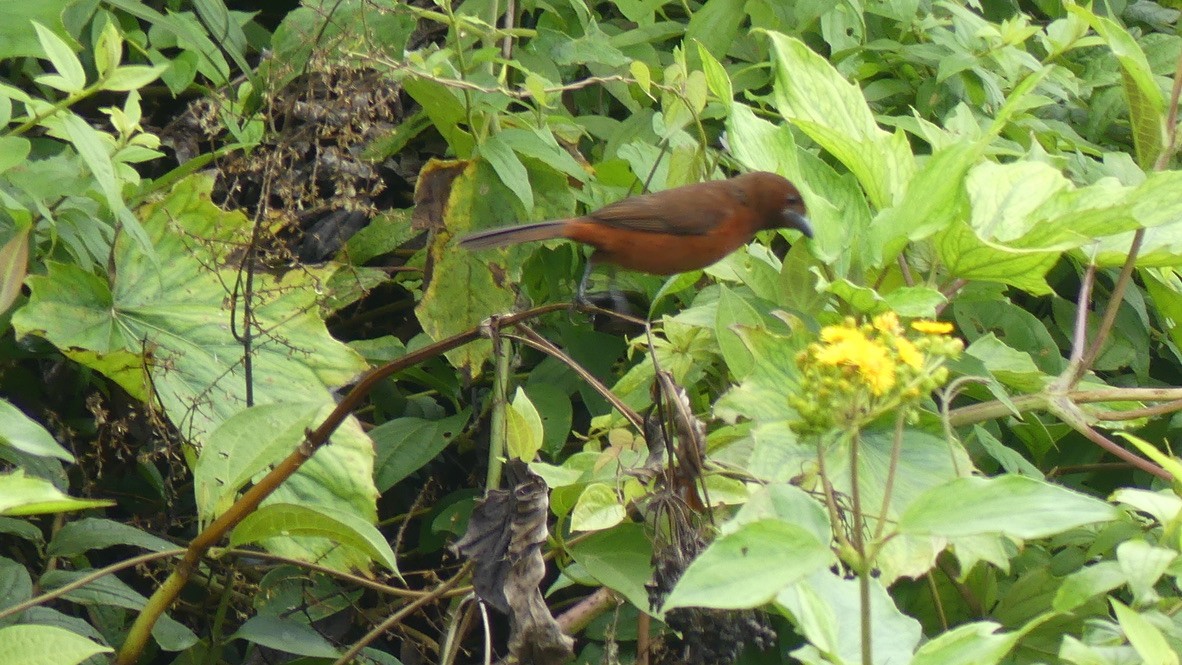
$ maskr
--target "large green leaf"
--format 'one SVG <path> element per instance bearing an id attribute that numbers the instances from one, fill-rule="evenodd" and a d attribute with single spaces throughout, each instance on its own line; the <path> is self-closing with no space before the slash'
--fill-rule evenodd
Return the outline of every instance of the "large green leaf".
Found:
<path id="1" fill-rule="evenodd" d="M 992 665 L 1001 661 L 1022 636 L 1022 632 L 1001 633 L 996 631 L 1001 627 L 998 623 L 981 621 L 967 624 L 945 632 L 921 647 L 915 655 L 912 665 Z"/>
<path id="2" fill-rule="evenodd" d="M 111 575 L 90 580 L 82 586 L 65 592 L 62 597 L 76 603 L 93 606 L 110 606 L 133 610 L 142 610 L 148 599 L 116 576 Z M 165 613 L 152 627 L 152 635 L 162 648 L 169 651 L 181 651 L 194 645 L 198 640 L 197 635 L 190 629 Z M 51 570 L 41 577 L 40 584 L 47 589 L 62 587 L 76 582 L 88 576 L 88 572 L 61 570 Z"/>
<path id="3" fill-rule="evenodd" d="M 914 159 L 903 132 L 889 133 L 879 128 L 860 89 L 848 81 L 830 64 L 801 41 L 778 33 L 768 33 L 775 53 L 776 74 L 772 100 L 780 113 L 845 165 L 858 178 L 873 205 L 880 209 L 893 205 L 902 195 L 915 170 Z"/>
<path id="4" fill-rule="evenodd" d="M 88 659 L 97 654 L 114 651 L 109 647 L 99 644 L 68 630 L 54 626 L 34 625 L 18 625 L 0 628 L 0 662 L 11 663 L 38 663 L 42 665 L 75 665 Z"/>
<path id="5" fill-rule="evenodd" d="M 49 481 L 25 475 L 23 471 L 0 474 L 0 515 L 22 516 L 90 509 L 114 505 L 112 501 L 73 498 L 63 493 Z"/>
<path id="6" fill-rule="evenodd" d="M 425 465 L 445 448 L 462 430 L 470 415 L 467 410 L 449 417 L 435 421 L 409 417 L 391 420 L 371 430 L 368 435 L 373 439 L 377 454 L 375 469 L 376 484 L 380 492 L 384 492 Z"/>
<path id="7" fill-rule="evenodd" d="M 395 555 L 387 541 L 373 525 L 349 513 L 328 509 L 322 506 L 313 507 L 272 502 L 264 506 L 247 517 L 232 531 L 230 543 L 234 546 L 280 538 L 286 539 L 293 536 L 306 536 L 328 540 L 337 548 L 355 549 L 365 553 L 368 558 L 380 563 L 393 572 L 399 573 Z"/>
<path id="8" fill-rule="evenodd" d="M 907 508 L 899 519 L 898 530 L 906 534 L 925 534 L 953 537 L 992 533 L 1003 534 L 1022 539 L 1046 537 L 1080 526 L 1115 519 L 1119 513 L 1113 506 L 1102 501 L 1059 486 L 1023 476 L 1008 475 L 996 478 L 969 477 L 956 479 L 926 492 Z"/>
<path id="9" fill-rule="evenodd" d="M 318 403 L 298 402 L 268 404 L 251 407 L 231 416 L 214 431 L 202 449 L 193 470 L 194 491 L 199 521 L 206 524 L 224 512 L 236 499 L 239 491 L 257 475 L 267 470 L 269 466 L 290 454 L 305 437 L 305 433 L 315 421 L 323 405 Z"/>
<path id="10" fill-rule="evenodd" d="M 620 593 L 642 611 L 649 612 L 649 597 L 645 586 L 651 579 L 652 544 L 642 524 L 623 524 L 611 529 L 591 534 L 570 545 L 570 554 L 593 577 L 603 585 Z"/>
<path id="11" fill-rule="evenodd" d="M 861 663 L 861 619 L 864 612 L 869 612 L 873 663 L 880 665 L 908 662 L 922 635 L 920 625 L 917 620 L 902 613 L 878 579 L 870 579 L 869 608 L 863 608 L 858 580 L 843 578 L 827 570 L 818 572 L 779 593 L 775 600 L 776 606 L 791 618 L 796 628 L 809 643 L 792 654 L 803 662 L 851 665 Z"/>
<path id="12" fill-rule="evenodd" d="M 75 461 L 73 455 L 59 444 L 49 432 L 39 423 L 31 419 L 9 401 L 0 398 L 0 444 L 8 445 L 31 455 L 53 457 L 72 463 Z"/>
<path id="13" fill-rule="evenodd" d="M 818 541 L 814 535 L 804 528 L 778 519 L 763 519 L 744 524 L 727 534 L 720 536 L 690 564 L 663 606 L 664 610 L 680 607 L 743 608 L 758 607 L 773 599 L 782 590 L 806 576 L 832 563 L 834 557 L 828 546 Z"/>
<path id="14" fill-rule="evenodd" d="M 222 212 L 209 201 L 210 179 L 195 176 L 178 183 L 166 197 L 142 208 L 143 226 L 160 261 L 158 266 L 147 260 L 139 244 L 122 235 L 115 242 L 112 284 L 69 264 L 49 263 L 48 274 L 28 279 L 32 294 L 28 304 L 14 314 L 13 324 L 19 334 L 42 335 L 79 362 L 104 373 L 141 399 L 157 398 L 174 424 L 193 442 L 203 444 L 215 428 L 247 406 L 242 344 L 234 335 L 242 333 L 242 303 L 232 298 L 241 261 L 240 253 L 251 235 L 249 222 L 242 214 Z M 330 391 L 355 377 L 366 365 L 354 351 L 331 337 L 319 315 L 317 294 L 331 273 L 303 269 L 278 277 L 262 272 L 255 275 L 253 313 L 256 322 L 251 359 L 254 404 L 332 400 Z M 373 521 L 376 493 L 371 480 L 373 446 L 355 423 L 345 423 L 330 445 L 321 450 L 277 494 L 275 500 L 324 504 Z M 319 558 L 331 549 L 331 543 L 272 543 L 289 555 Z M 358 560 L 329 560 L 325 563 L 347 567 L 363 565 Z"/>
<path id="15" fill-rule="evenodd" d="M 864 509 L 868 514 L 868 530 L 876 531 L 876 516 L 880 515 L 888 476 L 894 468 L 893 487 L 887 513 L 887 531 L 892 531 L 893 520 L 927 491 L 972 471 L 972 465 L 962 447 L 926 432 L 909 428 L 904 430 L 899 459 L 892 463 L 894 431 L 876 430 L 863 432 L 858 443 L 858 475 Z M 755 445 L 746 469 L 760 479 L 784 482 L 813 482 L 818 470 L 816 443 L 800 440 L 784 421 L 772 421 L 755 428 L 751 435 Z M 877 562 L 883 579 L 890 582 L 902 575 L 921 575 L 934 563 L 934 557 L 946 547 L 943 538 L 902 533 L 886 543 Z M 849 496 L 852 488 L 850 469 L 850 442 L 843 441 L 825 445 L 825 469 L 834 491 L 843 496 Z"/>
<path id="16" fill-rule="evenodd" d="M 1154 77 L 1145 53 L 1141 47 L 1127 31 L 1111 19 L 1093 14 L 1090 10 L 1080 6 L 1068 5 L 1068 10 L 1086 20 L 1107 43 L 1120 65 L 1123 88 L 1128 106 L 1138 164 L 1148 169 L 1157 158 L 1165 141 L 1165 98 Z"/>

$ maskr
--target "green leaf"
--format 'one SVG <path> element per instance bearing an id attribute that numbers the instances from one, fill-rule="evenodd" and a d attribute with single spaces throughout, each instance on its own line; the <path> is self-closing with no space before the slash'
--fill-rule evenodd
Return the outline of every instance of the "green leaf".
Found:
<path id="1" fill-rule="evenodd" d="M 965 351 L 966 355 L 980 360 L 988 372 L 1001 383 L 1019 391 L 1034 392 L 1039 391 L 1051 378 L 1042 373 L 1029 353 L 1016 350 L 998 339 L 991 332 L 973 341 Z"/>
<path id="2" fill-rule="evenodd" d="M 723 107 L 729 110 L 733 104 L 734 91 L 729 77 L 724 67 L 713 55 L 705 43 L 698 41 L 697 46 L 698 53 L 710 92 L 722 103 Z M 691 18 L 691 27 L 694 22 Z M 694 17 L 698 16 L 701 12 Z"/>
<path id="3" fill-rule="evenodd" d="M 746 0 L 707 0 L 691 16 L 686 28 L 685 39 L 686 45 L 694 41 L 699 42 L 699 49 L 722 59 L 733 46 L 745 16 Z"/>
<path id="4" fill-rule="evenodd" d="M 1137 603 L 1147 605 L 1156 599 L 1154 587 L 1177 557 L 1177 553 L 1173 550 L 1151 545 L 1144 540 L 1136 539 L 1120 543 L 1116 548 L 1117 560 Z"/>
<path id="5" fill-rule="evenodd" d="M 935 243 L 938 256 L 945 265 L 951 276 L 963 279 L 997 282 L 1014 286 L 1035 295 L 1045 295 L 1052 292 L 1045 280 L 1045 275 L 1060 257 L 1060 251 L 1013 251 L 983 242 L 966 222 L 956 222 L 936 237 Z"/>
<path id="6" fill-rule="evenodd" d="M 977 441 L 989 456 L 996 460 L 1006 472 L 1029 476 L 1041 480 L 1045 478 L 1042 472 L 1019 452 L 1007 446 L 982 426 L 974 425 L 973 434 Z"/>
<path id="7" fill-rule="evenodd" d="M 48 547 L 47 553 L 53 556 L 73 557 L 90 551 L 118 545 L 141 547 L 150 551 L 160 552 L 178 549 L 178 545 L 147 533 L 135 527 L 112 520 L 88 517 L 68 523 L 53 535 Z"/>
<path id="8" fill-rule="evenodd" d="M 772 101 L 781 114 L 840 161 L 858 178 L 873 205 L 879 209 L 891 206 L 900 199 L 915 169 L 915 163 L 906 138 L 901 131 L 891 134 L 879 128 L 858 86 L 847 82 L 834 67 L 799 40 L 777 33 L 768 33 L 775 53 L 776 74 Z"/>
<path id="9" fill-rule="evenodd" d="M 1171 648 L 1170 644 L 1160 630 L 1139 612 L 1125 605 L 1115 598 L 1110 597 L 1109 600 L 1120 626 L 1130 643 L 1145 663 L 1152 663 L 1156 665 L 1179 665 L 1179 654 Z"/>
<path id="10" fill-rule="evenodd" d="M 194 492 L 199 522 L 207 524 L 220 515 L 236 500 L 238 492 L 253 478 L 294 451 L 305 438 L 305 433 L 316 420 L 327 413 L 324 403 L 310 402 L 260 404 L 239 412 L 230 417 L 213 431 L 204 445 L 193 469 Z"/>
<path id="11" fill-rule="evenodd" d="M 747 105 L 736 103 L 732 107 L 727 119 L 727 135 L 731 150 L 737 159 L 751 170 L 764 170 L 778 173 L 791 180 L 797 181 L 798 185 L 807 185 L 800 181 L 797 163 L 797 148 L 790 128 L 785 125 L 777 125 L 756 116 Z"/>
<path id="12" fill-rule="evenodd" d="M 961 141 L 940 148 L 927 158 L 907 186 L 906 191 L 899 203 L 880 212 L 870 225 L 870 246 L 875 265 L 881 265 L 894 260 L 908 242 L 921 240 L 945 229 L 961 215 L 964 204 L 964 176 L 984 152 L 985 144 L 981 141 Z"/>
<path id="13" fill-rule="evenodd" d="M 533 460 L 542 446 L 544 434 L 542 422 L 538 412 L 523 389 L 519 386 L 505 413 L 507 430 L 506 431 L 508 456 L 528 462 Z"/>
<path id="14" fill-rule="evenodd" d="M 569 546 L 570 554 L 595 580 L 607 587 L 620 593 L 642 612 L 651 613 L 646 585 L 652 578 L 652 545 L 643 525 L 630 523 L 620 525 L 609 530 L 593 533 Z"/>
<path id="15" fill-rule="evenodd" d="M 758 607 L 773 599 L 782 590 L 812 573 L 832 563 L 833 556 L 828 547 L 817 540 L 810 532 L 799 526 L 775 519 L 765 519 L 743 525 L 733 532 L 719 537 L 690 564 L 663 606 L 664 611 L 678 607 L 704 607 L 730 609 Z"/>
<path id="16" fill-rule="evenodd" d="M 732 421 L 741 416 L 762 421 L 770 421 L 792 418 L 797 413 L 789 406 L 785 394 L 795 389 L 799 382 L 799 373 L 794 360 L 795 354 L 805 347 L 806 341 L 802 335 L 779 335 L 762 327 L 740 327 L 734 330 L 752 355 L 754 363 L 750 374 L 721 398 L 715 406 L 715 416 Z"/>
<path id="17" fill-rule="evenodd" d="M 98 654 L 114 652 L 111 648 L 94 642 L 68 630 L 54 626 L 32 625 L 16 625 L 0 628 L 0 662 L 9 663 L 37 663 L 43 665 L 76 665 Z"/>
<path id="18" fill-rule="evenodd" d="M 724 285 L 719 285 L 720 292 L 715 323 L 715 333 L 719 349 L 733 376 L 741 379 L 751 373 L 756 360 L 737 330 L 739 328 L 755 328 L 763 325 L 763 320 L 758 311 L 746 300 Z"/>
<path id="19" fill-rule="evenodd" d="M 786 483 L 769 483 L 752 493 L 745 504 L 740 508 L 733 518 L 721 525 L 719 532 L 724 535 L 733 532 L 743 525 L 766 519 L 778 519 L 804 528 L 821 543 L 831 538 L 832 533 L 828 514 L 822 504 L 809 494 L 797 486 Z"/>
<path id="20" fill-rule="evenodd" d="M 161 76 L 168 67 L 164 65 L 154 66 L 128 65 L 117 67 L 101 83 L 102 89 L 112 91 L 126 91 L 137 90 L 147 85 Z"/>
<path id="21" fill-rule="evenodd" d="M 1165 490 L 1155 492 L 1133 488 L 1122 488 L 1114 492 L 1111 498 L 1115 502 L 1122 503 L 1151 516 L 1161 524 L 1165 524 L 1175 519 L 1182 511 L 1182 498 Z"/>
<path id="22" fill-rule="evenodd" d="M 61 119 L 66 135 L 96 180 L 110 210 L 115 213 L 127 234 L 136 240 L 154 267 L 158 258 L 152 250 L 152 244 L 140 222 L 128 209 L 122 198 L 122 183 L 118 177 L 110 155 L 110 137 L 93 128 L 80 117 L 68 111 Z"/>
<path id="23" fill-rule="evenodd" d="M 623 522 L 628 517 L 622 500 L 613 487 L 603 483 L 592 483 L 587 486 L 580 495 L 572 512 L 570 527 L 572 531 L 596 531 L 611 528 Z"/>
<path id="24" fill-rule="evenodd" d="M 4 136 L 0 138 L 0 174 L 23 163 L 28 156 L 31 150 L 32 145 L 29 140 L 23 137 L 15 136 Z"/>
<path id="25" fill-rule="evenodd" d="M 323 636 L 308 624 L 289 618 L 272 615 L 257 615 L 250 618 L 244 623 L 228 639 L 242 639 L 275 650 L 312 658 L 336 659 L 342 654 Z"/>
<path id="26" fill-rule="evenodd" d="M 10 239 L 0 248 L 0 314 L 6 313 L 20 295 L 28 269 L 29 236 L 32 227 L 28 224 L 20 223 Z M 10 142 L 0 138 L 0 152 L 4 149 L 5 144 Z M 24 141 L 27 153 L 28 141 L 18 138 L 17 141 Z M 4 167 L 0 165 L 0 173 Z"/>
<path id="27" fill-rule="evenodd" d="M 6 557 L 0 557 L 0 610 L 5 610 L 12 606 L 23 603 L 31 598 L 33 594 L 33 583 L 29 572 L 24 565 Z M 19 529 L 5 529 L 5 533 L 11 531 L 40 546 L 41 542 L 40 531 L 27 521 L 22 521 L 11 518 L 0 518 L 5 521 L 3 526 L 7 527 L 13 524 L 20 524 L 26 533 L 30 528 L 38 535 L 34 538 L 29 538 Z M 4 623 L 13 623 L 12 618 L 16 618 L 29 623 L 27 613 L 22 612 L 14 617 L 10 616 Z"/>
<path id="28" fill-rule="evenodd" d="M 1138 164 L 1143 168 L 1149 169 L 1158 157 L 1165 142 L 1165 99 L 1154 77 L 1145 53 L 1129 33 L 1111 19 L 1095 15 L 1086 8 L 1074 5 L 1067 5 L 1068 11 L 1085 19 L 1107 43 L 1121 67 L 1122 85 L 1128 106 Z"/>
<path id="29" fill-rule="evenodd" d="M 466 410 L 447 418 L 433 421 L 410 417 L 394 419 L 376 427 L 368 433 L 376 448 L 375 477 L 377 489 L 383 493 L 425 465 L 439 454 L 463 429 L 470 416 L 470 412 Z"/>
<path id="30" fill-rule="evenodd" d="M 989 162 L 978 165 L 969 172 L 965 184 L 971 204 L 971 225 L 980 238 L 1005 242 L 1019 238 L 1029 230 L 1028 223 L 1033 217 L 1032 213 L 1057 193 L 1070 187 L 1070 182 L 1054 168 L 1041 162 L 1020 161 L 1003 165 Z"/>
<path id="31" fill-rule="evenodd" d="M 452 237 L 467 232 L 516 222 L 514 195 L 484 161 L 462 163 L 462 171 L 455 179 L 443 207 L 445 224 L 450 234 L 436 234 L 428 250 L 434 267 L 434 275 L 416 309 L 416 315 L 424 330 L 432 339 L 439 340 L 478 325 L 490 315 L 510 311 L 517 299 L 511 282 L 519 277 L 521 263 L 535 246 L 475 252 L 457 250 L 451 242 Z M 532 179 L 538 199 L 539 215 L 566 216 L 573 212 L 574 199 L 565 177 L 549 169 L 538 169 Z M 456 367 L 476 377 L 484 362 L 491 354 L 491 342 L 481 340 L 447 353 L 447 359 Z"/>
<path id="32" fill-rule="evenodd" d="M 560 146 L 552 134 L 548 132 L 515 128 L 509 128 L 498 132 L 496 136 L 516 153 L 539 160 L 559 172 L 583 182 L 587 181 L 589 177 L 588 171 L 566 150 Z"/>
<path id="33" fill-rule="evenodd" d="M 233 530 L 230 540 L 231 546 L 239 546 L 278 537 L 314 537 L 327 539 L 339 546 L 351 547 L 365 553 L 370 558 L 398 575 L 398 569 L 395 554 L 382 534 L 371 524 L 350 513 L 330 509 L 323 506 L 312 507 L 285 503 L 268 503 L 248 516 Z"/>
<path id="34" fill-rule="evenodd" d="M 1085 567 L 1067 576 L 1056 590 L 1053 603 L 1054 610 L 1060 612 L 1071 612 L 1093 598 L 1106 593 L 1124 584 L 1127 581 L 1119 563 L 1112 561 L 1101 561 Z"/>
<path id="35" fill-rule="evenodd" d="M 1115 519 L 1119 513 L 1114 507 L 1104 502 L 1056 485 L 1021 476 L 1010 476 L 994 478 L 959 478 L 925 492 L 900 517 L 898 528 L 901 533 L 955 537 L 991 533 L 997 533 L 1024 539 L 1050 536 L 1076 527 Z"/>
<path id="36" fill-rule="evenodd" d="M 246 407 L 246 378 L 242 360 L 241 325 L 231 326 L 231 316 L 241 323 L 241 301 L 231 298 L 241 265 L 240 249 L 250 241 L 252 225 L 242 214 L 221 212 L 209 199 L 212 183 L 206 176 L 194 176 L 172 185 L 167 195 L 140 210 L 160 265 L 147 260 L 139 244 L 121 233 L 114 242 L 112 284 L 80 268 L 51 263 L 47 274 L 26 279 L 33 295 L 12 317 L 18 335 L 36 334 L 49 340 L 72 358 L 103 373 L 141 399 L 158 399 L 166 414 L 185 436 L 202 445 L 220 424 Z M 304 267 L 286 274 L 256 273 L 254 279 L 252 366 L 255 404 L 329 402 L 332 390 L 354 379 L 367 366 L 355 352 L 329 335 L 318 308 L 318 294 L 332 272 Z M 366 520 L 376 519 L 376 492 L 372 484 L 372 444 L 355 421 L 346 421 L 325 446 L 276 492 L 280 500 L 321 504 L 352 512 Z M 268 543 L 281 553 L 348 569 L 368 564 L 362 559 L 346 560 L 346 553 L 326 542 L 275 542 Z"/>
<path id="37" fill-rule="evenodd" d="M 44 457 L 54 457 L 70 463 L 75 461 L 73 455 L 59 444 L 43 426 L 28 417 L 16 407 L 6 400 L 0 398 L 0 444 L 5 444 L 29 454 Z"/>
<path id="38" fill-rule="evenodd" d="M 461 123 L 466 123 L 465 109 L 463 103 L 451 89 L 437 82 L 422 78 L 407 78 L 402 84 L 407 93 L 419 103 L 439 133 L 448 143 L 455 155 L 466 157 L 471 155 L 475 145 L 472 135 L 460 127 Z"/>
<path id="39" fill-rule="evenodd" d="M 114 505 L 114 501 L 77 499 L 64 494 L 51 483 L 43 479 L 26 476 L 23 471 L 0 474 L 0 515 L 17 516 L 57 513 L 103 507 Z"/>
<path id="40" fill-rule="evenodd" d="M 121 36 L 114 21 L 107 21 L 96 41 L 93 54 L 96 70 L 100 80 L 121 61 L 123 44 Z"/>
<path id="41" fill-rule="evenodd" d="M 534 198 L 528 172 L 515 152 L 499 134 L 494 134 L 479 146 L 479 154 L 491 167 L 503 184 L 515 194 L 526 212 L 532 211 L 534 204 Z"/>
<path id="42" fill-rule="evenodd" d="M 56 34 L 37 21 L 33 21 L 32 24 L 45 55 L 50 61 L 65 84 L 61 89 L 66 92 L 75 93 L 81 92 L 86 87 L 86 79 L 84 70 L 72 47 Z"/>
<path id="43" fill-rule="evenodd" d="M 876 579 L 869 580 L 869 608 L 863 608 L 858 579 L 845 579 L 825 569 L 782 591 L 776 596 L 775 603 L 786 612 L 798 631 L 805 637 L 810 648 L 835 656 L 825 660 L 834 663 L 861 663 L 861 636 L 863 611 L 869 613 L 873 662 L 880 665 L 909 661 L 922 636 L 921 626 L 917 620 L 902 613 L 880 581 Z"/>
<path id="44" fill-rule="evenodd" d="M 1000 662 L 1013 648 L 1024 632 L 999 633 L 1000 624 L 988 621 L 980 621 L 959 626 L 941 634 L 923 645 L 916 653 L 910 665 L 993 665 Z"/>
<path id="45" fill-rule="evenodd" d="M 145 597 L 115 576 L 108 576 L 88 581 L 85 585 L 64 593 L 62 597 L 67 600 L 89 606 L 112 606 L 136 611 L 142 610 L 147 601 Z M 161 616 L 152 629 L 152 635 L 163 650 L 170 651 L 182 651 L 196 644 L 199 638 L 187 627 L 166 614 Z M 76 571 L 52 570 L 43 575 L 40 581 L 42 586 L 49 590 L 71 584 L 88 575 L 90 571 Z"/>

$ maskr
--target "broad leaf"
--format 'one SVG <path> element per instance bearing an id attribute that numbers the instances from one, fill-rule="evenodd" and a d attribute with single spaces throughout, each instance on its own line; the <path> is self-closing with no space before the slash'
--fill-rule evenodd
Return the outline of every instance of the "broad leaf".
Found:
<path id="1" fill-rule="evenodd" d="M 716 539 L 692 562 L 668 597 L 662 609 L 666 611 L 678 607 L 744 608 L 758 607 L 773 599 L 782 590 L 806 576 L 832 563 L 833 556 L 828 547 L 803 528 L 777 519 L 764 519 L 742 525 L 737 529 Z"/>
<path id="2" fill-rule="evenodd" d="M 98 654 L 113 652 L 111 648 L 94 642 L 73 632 L 58 627 L 39 625 L 18 625 L 0 628 L 0 662 L 11 663 L 38 663 L 42 665 L 76 665 Z"/>
<path id="3" fill-rule="evenodd" d="M 960 478 L 925 492 L 900 517 L 898 529 L 903 534 L 927 534 L 951 537 L 991 533 L 996 533 L 1024 539 L 1046 537 L 1076 527 L 1115 519 L 1119 513 L 1114 507 L 1102 501 L 1059 486 L 1022 476 L 1011 476 L 995 478 Z"/>

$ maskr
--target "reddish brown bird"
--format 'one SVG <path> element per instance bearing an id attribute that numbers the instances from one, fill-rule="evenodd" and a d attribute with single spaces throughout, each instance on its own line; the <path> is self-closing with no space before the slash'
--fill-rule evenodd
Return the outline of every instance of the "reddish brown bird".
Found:
<path id="1" fill-rule="evenodd" d="M 626 199 L 581 217 L 546 221 L 477 232 L 461 239 L 460 246 L 474 250 L 556 238 L 565 238 L 590 245 L 594 248 L 579 286 L 578 299 L 583 301 L 585 286 L 593 264 L 608 264 L 651 274 L 666 275 L 703 268 L 718 261 L 752 239 L 756 232 L 767 229 L 792 228 L 811 238 L 812 232 L 801 195 L 794 185 L 781 176 L 768 172 L 752 172 L 725 180 L 700 183 Z"/>

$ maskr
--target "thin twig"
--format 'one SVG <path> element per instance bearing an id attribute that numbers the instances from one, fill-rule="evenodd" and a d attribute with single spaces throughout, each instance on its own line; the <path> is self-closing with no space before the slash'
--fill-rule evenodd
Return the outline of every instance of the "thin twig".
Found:
<path id="1" fill-rule="evenodd" d="M 1123 411 L 1116 410 L 1095 411 L 1090 414 L 1099 421 L 1121 421 L 1167 414 L 1182 410 L 1182 399 L 1180 399 L 1156 405 Z"/>
<path id="2" fill-rule="evenodd" d="M 550 355 L 568 366 L 624 416 L 640 432 L 644 432 L 644 422 L 637 412 L 627 405 L 606 386 L 593 375 L 559 348 L 536 332 L 524 325 L 520 325 L 516 327 L 523 335 L 505 335 L 507 337 L 532 347 Z"/>
<path id="3" fill-rule="evenodd" d="M 1104 436 L 1087 423 L 1081 409 L 1065 397 L 1058 397 L 1050 401 L 1050 410 L 1054 415 L 1106 451 L 1122 460 L 1127 462 L 1138 469 L 1169 482 L 1174 480 L 1172 474 L 1156 464 L 1137 455 Z"/>
<path id="4" fill-rule="evenodd" d="M 367 588 L 386 595 L 407 598 L 419 598 L 434 592 L 400 588 L 381 583 L 356 574 L 348 573 L 320 564 L 258 550 L 251 550 L 235 548 L 217 549 L 218 555 L 229 555 L 254 558 L 282 563 L 331 576 L 357 586 Z M 461 596 L 471 591 L 471 587 L 461 587 L 448 593 L 447 597 Z"/>
<path id="5" fill-rule="evenodd" d="M 390 629 L 419 608 L 429 603 L 444 597 L 447 591 L 456 586 L 467 574 L 471 566 L 470 562 L 464 565 L 453 577 L 441 584 L 433 591 L 406 605 L 375 627 L 359 640 L 335 661 L 333 665 L 346 665 L 352 662 L 363 649 Z"/>
<path id="6" fill-rule="evenodd" d="M 157 552 L 146 553 L 102 568 L 96 569 L 84 576 L 78 578 L 65 585 L 0 610 L 0 620 L 20 613 L 26 610 L 43 604 L 60 597 L 69 592 L 87 585 L 108 575 L 149 562 L 181 555 L 186 551 L 178 548 Z"/>
<path id="7" fill-rule="evenodd" d="M 1096 266 L 1090 261 L 1086 267 L 1077 298 L 1077 305 L 1071 353 L 1069 361 L 1071 367 L 1076 368 L 1081 364 L 1087 342 L 1086 325 L 1094 282 Z M 1078 370 L 1072 369 L 1073 374 Z"/>
<path id="8" fill-rule="evenodd" d="M 1066 388 L 1074 387 L 1089 369 L 1098 357 L 1109 334 L 1123 300 L 1125 290 L 1131 280 L 1133 271 L 1145 236 L 1145 228 L 1135 230 L 1126 260 L 1113 288 L 1101 322 L 1094 338 L 1078 363 L 1068 367 L 1072 371 Z M 1077 307 L 1086 308 L 1086 303 L 1080 303 Z"/>

